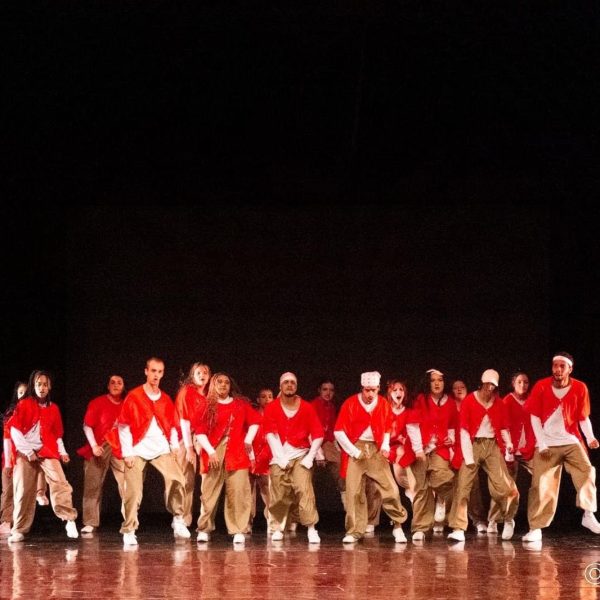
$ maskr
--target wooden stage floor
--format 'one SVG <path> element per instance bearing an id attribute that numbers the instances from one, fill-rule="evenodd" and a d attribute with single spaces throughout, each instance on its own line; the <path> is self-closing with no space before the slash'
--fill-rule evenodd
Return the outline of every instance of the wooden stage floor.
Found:
<path id="1" fill-rule="evenodd" d="M 466 543 L 450 543 L 440 534 L 421 543 L 394 544 L 390 527 L 380 527 L 374 535 L 354 545 L 342 545 L 343 529 L 338 523 L 320 529 L 322 541 L 319 545 L 308 545 L 304 527 L 277 543 L 268 541 L 264 529 L 248 537 L 244 547 L 234 548 L 230 536 L 216 532 L 208 544 L 197 544 L 194 534 L 191 541 L 175 541 L 167 520 L 143 514 L 138 534 L 139 546 L 125 549 L 116 523 L 105 524 L 96 533 L 73 540 L 67 538 L 61 523 L 55 517 L 36 524 L 23 543 L 8 544 L 5 537 L 0 538 L 0 598 L 45 598 L 129 599 L 142 600 L 190 598 L 299 600 L 319 598 L 332 599 L 391 599 L 486 598 L 522 600 L 572 598 L 591 600 L 597 598 L 600 588 L 600 538 L 580 527 L 564 532 L 551 527 L 546 531 L 542 544 L 523 544 L 520 530 L 512 541 L 502 541 L 500 537 L 468 531 Z"/>

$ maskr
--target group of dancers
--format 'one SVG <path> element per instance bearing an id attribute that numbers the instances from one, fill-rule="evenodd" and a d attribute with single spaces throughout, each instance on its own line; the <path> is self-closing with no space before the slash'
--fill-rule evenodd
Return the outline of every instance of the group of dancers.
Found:
<path id="1" fill-rule="evenodd" d="M 77 453 L 84 459 L 82 533 L 93 534 L 100 526 L 103 486 L 109 468 L 117 481 L 123 519 L 120 530 L 125 547 L 137 545 L 138 516 L 148 462 L 161 473 L 165 488 L 164 496 L 175 538 L 190 539 L 196 479 L 200 476 L 200 513 L 196 523 L 197 543 L 209 543 L 221 497 L 224 491 L 224 521 L 235 545 L 244 544 L 256 518 L 257 492 L 262 496 L 268 536 L 276 542 L 299 524 L 306 528 L 309 544 L 319 544 L 317 504 L 313 484 L 315 468 L 327 467 L 338 489 L 345 514 L 344 544 L 354 544 L 377 527 L 382 509 L 390 520 L 395 543 L 406 543 L 408 513 L 401 499 L 401 489 L 412 510 L 410 532 L 413 542 L 423 542 L 431 532 L 441 535 L 447 527 L 449 540 L 463 543 L 470 520 L 479 533 L 497 534 L 502 523 L 502 540 L 512 539 L 520 494 L 516 482 L 519 467 L 531 474 L 527 505 L 529 528 L 522 541 L 539 543 L 556 512 L 563 465 L 571 477 L 577 493 L 576 505 L 583 510 L 582 525 L 597 535 L 595 470 L 586 450 L 599 448 L 590 421 L 590 400 L 586 384 L 572 377 L 574 363 L 572 355 L 558 351 L 551 360 L 551 374 L 531 386 L 527 374 L 520 370 L 512 375 L 510 394 L 499 396 L 499 373 L 492 368 L 482 372 L 479 388 L 469 393 L 463 381 L 448 382 L 441 370 L 428 369 L 420 393 L 411 394 L 405 379 L 389 379 L 382 390 L 380 372 L 363 372 L 359 391 L 336 406 L 334 381 L 326 378 L 319 383 L 317 397 L 308 402 L 298 395 L 298 380 L 292 371 L 281 374 L 277 393 L 267 387 L 260 390 L 254 403 L 244 396 L 231 376 L 199 362 L 192 365 L 174 400 L 159 386 L 165 370 L 163 359 L 150 357 L 145 364 L 145 383 L 125 393 L 124 377 L 112 373 L 105 393 L 89 401 L 82 426 L 87 442 Z M 33 525 L 36 505 L 44 502 L 47 487 L 53 512 L 65 523 L 67 537 L 78 538 L 77 513 L 62 465 L 70 460 L 63 441 L 64 430 L 60 410 L 51 399 L 52 377 L 47 371 L 35 370 L 27 383 L 17 382 L 13 399 L 3 416 L 2 493 L 0 532 L 11 544 L 23 541 Z M 484 508 L 480 484 L 481 469 L 487 480 L 491 504 Z"/>

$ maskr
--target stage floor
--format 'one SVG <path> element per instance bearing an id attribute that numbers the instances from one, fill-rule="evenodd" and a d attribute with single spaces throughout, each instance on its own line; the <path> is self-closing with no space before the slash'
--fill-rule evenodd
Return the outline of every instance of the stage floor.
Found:
<path id="1" fill-rule="evenodd" d="M 520 532 L 510 541 L 502 541 L 500 537 L 468 531 L 466 543 L 451 543 L 443 536 L 428 537 L 424 543 L 394 544 L 390 527 L 380 527 L 376 533 L 354 545 L 342 545 L 343 528 L 321 526 L 319 545 L 308 545 L 304 528 L 276 543 L 269 541 L 264 529 L 248 536 L 244 547 L 234 547 L 230 537 L 222 533 L 215 533 L 208 544 L 198 544 L 195 540 L 175 541 L 167 520 L 144 514 L 138 534 L 139 547 L 124 547 L 116 525 L 112 523 L 76 540 L 68 539 L 60 523 L 55 517 L 36 527 L 23 543 L 8 544 L 5 537 L 0 538 L 0 598 L 109 598 L 146 600 L 183 598 L 300 600 L 317 598 L 336 599 L 381 599 L 490 598 L 523 600 L 565 598 L 596 599 L 600 588 L 600 538 L 580 527 L 569 531 L 546 529 L 542 544 L 524 544 Z"/>

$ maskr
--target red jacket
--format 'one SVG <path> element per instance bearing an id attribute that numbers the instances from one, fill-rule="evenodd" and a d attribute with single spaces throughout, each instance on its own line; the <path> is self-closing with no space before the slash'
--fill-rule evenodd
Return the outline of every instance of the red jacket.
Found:
<path id="1" fill-rule="evenodd" d="M 354 445 L 359 439 L 361 434 L 370 426 L 372 430 L 375 442 L 380 449 L 386 433 L 391 433 L 392 425 L 392 415 L 389 403 L 383 396 L 377 395 L 377 404 L 372 413 L 367 412 L 359 401 L 359 394 L 355 394 L 344 401 L 339 412 L 334 431 L 344 431 Z M 341 457 L 340 476 L 345 478 L 349 459 L 349 455 L 342 450 Z"/>
<path id="2" fill-rule="evenodd" d="M 191 423 L 195 422 L 198 416 L 202 416 L 206 408 L 207 403 L 204 395 L 199 392 L 196 385 L 188 384 L 181 387 L 176 396 L 175 403 L 177 428 L 180 439 L 181 437 L 180 420 L 183 419 Z M 191 431 L 192 437 L 195 432 L 193 425 Z"/>
<path id="3" fill-rule="evenodd" d="M 42 447 L 38 453 L 39 457 L 60 459 L 57 440 L 63 437 L 64 433 L 63 425 L 60 411 L 56 403 L 50 402 L 45 406 L 41 406 L 36 399 L 29 397 L 20 400 L 17 404 L 14 411 L 7 424 L 8 428 L 14 427 L 23 433 L 24 435 L 31 430 L 36 423 L 40 422 L 40 436 L 42 443 Z"/>
<path id="4" fill-rule="evenodd" d="M 561 404 L 565 427 L 568 432 L 576 436 L 579 440 L 583 441 L 579 428 L 579 421 L 584 420 L 590 415 L 590 402 L 588 388 L 584 383 L 574 378 L 570 378 L 571 386 L 567 394 L 560 401 L 554 394 L 552 390 L 553 377 L 547 377 L 536 382 L 524 406 L 525 410 L 532 415 L 539 417 L 543 425 Z"/>
<path id="5" fill-rule="evenodd" d="M 336 421 L 336 416 L 337 410 L 334 402 L 325 400 L 321 397 L 315 397 L 310 403 L 315 410 L 323 427 L 324 433 L 323 443 L 328 441 L 332 442 L 336 440 L 333 433 Z"/>
<path id="6" fill-rule="evenodd" d="M 390 454 L 389 459 L 390 463 L 395 463 L 397 454 L 400 447 L 404 448 L 404 452 L 399 462 L 399 466 L 406 467 L 414 462 L 416 458 L 406 427 L 407 424 L 418 424 L 418 413 L 410 409 L 406 408 L 398 415 L 391 411 L 392 417 L 392 425 L 390 439 Z"/>
<path id="7" fill-rule="evenodd" d="M 228 436 L 224 458 L 225 470 L 230 471 L 250 468 L 250 461 L 244 445 L 244 439 L 249 426 L 261 423 L 261 416 L 247 401 L 240 398 L 235 398 L 228 404 L 216 403 L 216 422 L 209 431 L 206 411 L 195 418 L 193 426 L 196 434 L 205 434 L 211 444 L 215 449 L 224 436 Z M 208 454 L 202 448 L 201 457 L 201 473 L 207 473 L 209 469 Z"/>
<path id="8" fill-rule="evenodd" d="M 419 394 L 415 401 L 414 410 L 419 412 L 419 420 L 423 444 L 424 448 L 428 445 L 434 434 L 437 436 L 436 449 L 437 454 L 446 460 L 450 461 L 450 447 L 443 444 L 448 435 L 448 429 L 455 429 L 455 445 L 454 449 L 460 444 L 459 437 L 459 421 L 456 403 L 452 397 L 448 397 L 448 399 L 442 406 L 438 406 L 433 400 L 430 395 Z"/>
<path id="9" fill-rule="evenodd" d="M 495 438 L 502 452 L 504 452 L 505 446 L 501 433 L 501 429 L 508 429 L 504 404 L 498 395 L 487 410 L 476 398 L 475 393 L 471 392 L 466 396 L 461 405 L 460 418 L 461 429 L 467 430 L 472 441 L 474 439 L 484 417 L 487 414 L 489 418 L 491 425 L 494 430 Z"/>
<path id="10" fill-rule="evenodd" d="M 530 460 L 533 456 L 536 442 L 529 413 L 526 412 L 523 405 L 518 402 L 513 393 L 509 393 L 503 399 L 503 403 L 505 407 L 506 417 L 514 448 L 515 453 L 519 450 L 524 460 Z M 525 445 L 519 446 L 523 429 L 525 432 Z"/>
<path id="11" fill-rule="evenodd" d="M 264 427 L 264 422 L 261 418 L 261 423 L 253 441 L 253 449 L 255 456 L 255 464 L 252 473 L 256 475 L 268 475 L 270 462 L 272 458 L 272 455 L 270 447 L 266 439 Z"/>
<path id="12" fill-rule="evenodd" d="M 104 442 L 109 442 L 113 450 L 113 454 L 118 458 L 122 458 L 120 450 L 120 443 L 116 450 L 113 445 L 115 439 L 115 435 L 118 440 L 117 429 L 117 423 L 122 403 L 115 404 L 106 393 L 95 398 L 89 402 L 84 419 L 84 424 L 92 429 L 95 438 L 98 445 L 102 446 Z M 89 443 L 87 443 L 76 451 L 76 452 L 86 460 L 90 460 L 94 457 L 92 449 Z M 113 430 L 114 431 L 107 440 L 107 435 Z"/>
<path id="13" fill-rule="evenodd" d="M 301 398 L 299 409 L 293 417 L 289 418 L 283 410 L 280 399 L 277 398 L 265 406 L 264 419 L 265 435 L 271 433 L 278 434 L 282 445 L 287 441 L 291 445 L 297 448 L 310 448 L 312 440 L 323 438 L 324 434 L 323 428 L 319 419 L 312 405 Z"/>
<path id="14" fill-rule="evenodd" d="M 170 440 L 172 427 L 176 427 L 174 405 L 169 395 L 162 391 L 160 398 L 156 401 L 152 401 L 145 392 L 143 385 L 135 388 L 128 393 L 123 403 L 118 422 L 125 425 L 129 425 L 133 440 L 133 446 L 137 445 L 147 433 L 153 417 L 155 417 L 158 425 L 167 439 Z"/>

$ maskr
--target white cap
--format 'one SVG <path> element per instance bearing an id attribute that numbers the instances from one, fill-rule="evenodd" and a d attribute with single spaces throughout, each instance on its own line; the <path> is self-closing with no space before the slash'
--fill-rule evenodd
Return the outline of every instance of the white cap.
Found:
<path id="1" fill-rule="evenodd" d="M 498 387 L 499 383 L 499 375 L 497 371 L 493 369 L 488 369 L 483 372 L 481 379 L 481 383 L 491 383 L 497 387 Z"/>
<path id="2" fill-rule="evenodd" d="M 297 384 L 297 379 L 293 372 L 286 372 L 281 375 L 280 380 L 280 385 L 286 380 L 292 380 L 296 382 Z"/>
<path id="3" fill-rule="evenodd" d="M 361 387 L 378 387 L 380 384 L 380 380 L 381 376 L 380 373 L 375 371 L 376 372 L 365 372 L 361 374 Z"/>

